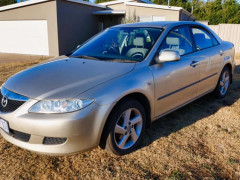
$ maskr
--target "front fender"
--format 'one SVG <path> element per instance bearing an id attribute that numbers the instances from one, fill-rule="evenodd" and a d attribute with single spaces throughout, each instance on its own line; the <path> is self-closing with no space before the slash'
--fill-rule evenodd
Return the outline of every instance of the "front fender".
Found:
<path id="1" fill-rule="evenodd" d="M 98 137 L 99 137 L 98 141 L 100 141 L 100 138 L 105 124 L 109 115 L 116 104 L 119 101 L 126 96 L 133 93 L 140 93 L 146 96 L 149 102 L 151 110 L 151 118 L 153 118 L 154 114 L 154 83 L 152 74 L 150 71 L 149 67 L 142 67 L 140 68 L 135 68 L 135 70 L 129 73 L 117 78 L 110 81 L 104 83 L 86 92 L 79 95 L 78 98 L 83 99 L 93 98 L 98 105 L 104 107 L 102 106 L 107 107 L 104 112 L 104 116 L 101 120 L 100 125 L 98 123 L 98 127 L 92 127 L 99 133 Z"/>
<path id="2" fill-rule="evenodd" d="M 133 71 L 129 73 L 116 78 L 97 86 L 79 95 L 78 94 L 78 98 L 94 98 L 96 103 L 100 105 L 105 105 L 112 104 L 117 102 L 127 95 L 133 93 L 141 93 L 147 97 L 150 103 L 151 107 L 152 108 L 153 108 L 154 102 L 154 82 L 152 74 L 149 68 L 150 67 L 140 67 L 142 68 L 137 68 Z"/>

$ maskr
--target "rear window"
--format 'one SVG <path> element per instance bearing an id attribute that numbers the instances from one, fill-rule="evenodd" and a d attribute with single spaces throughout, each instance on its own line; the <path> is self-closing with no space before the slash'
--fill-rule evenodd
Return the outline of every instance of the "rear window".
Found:
<path id="1" fill-rule="evenodd" d="M 192 28 L 192 31 L 193 35 L 196 45 L 197 50 L 199 50 L 211 47 L 218 44 L 218 43 L 214 37 L 209 33 L 205 30 L 201 28 L 194 28 L 196 27 Z"/>

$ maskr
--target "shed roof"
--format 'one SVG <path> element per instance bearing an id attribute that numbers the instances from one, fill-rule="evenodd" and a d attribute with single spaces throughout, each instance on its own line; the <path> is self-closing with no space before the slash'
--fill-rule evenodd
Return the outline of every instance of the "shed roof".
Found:
<path id="1" fill-rule="evenodd" d="M 98 15 L 123 15 L 127 12 L 123 10 L 104 10 L 102 11 L 96 11 L 91 14 Z"/>
<path id="2" fill-rule="evenodd" d="M 104 5 L 108 6 L 106 5 L 112 5 L 122 3 L 136 1 L 134 0 L 112 0 L 112 1 L 101 3 L 98 4 Z M 151 2 L 152 1 L 146 0 L 139 0 L 143 3 L 150 4 L 155 4 Z"/>
<path id="3" fill-rule="evenodd" d="M 178 11 L 182 11 L 189 16 L 193 16 L 193 15 L 183 8 L 182 7 L 170 6 L 163 5 L 151 4 L 142 3 L 132 2 L 127 1 L 127 2 L 124 3 L 127 5 L 135 6 L 146 7 L 153 8 L 162 9 L 171 10 Z"/>
<path id="4" fill-rule="evenodd" d="M 194 15 L 188 12 L 188 11 L 181 7 L 171 6 L 161 5 L 155 4 L 151 2 L 148 0 L 139 0 L 142 2 L 133 2 L 137 0 L 113 0 L 113 1 L 102 3 L 100 3 L 100 5 L 111 6 L 111 5 L 123 3 L 127 5 L 132 6 L 145 7 L 150 8 L 163 9 L 168 10 L 181 11 L 187 15 L 189 16 L 193 16 Z"/>
<path id="5" fill-rule="evenodd" d="M 0 12 L 3 11 L 4 11 L 17 8 L 28 6 L 36 4 L 48 2 L 53 0 L 28 0 L 30 1 L 26 1 L 22 2 L 9 5 L 0 7 Z M 96 7 L 105 8 L 107 7 L 104 5 L 97 4 L 81 0 L 66 0 L 66 1 L 82 4 Z"/>

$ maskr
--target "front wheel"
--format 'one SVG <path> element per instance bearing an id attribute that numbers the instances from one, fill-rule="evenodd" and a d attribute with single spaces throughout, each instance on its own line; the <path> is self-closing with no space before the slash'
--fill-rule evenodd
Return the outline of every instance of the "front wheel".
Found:
<path id="1" fill-rule="evenodd" d="M 117 106 L 113 112 L 110 117 L 108 127 L 109 125 L 109 130 L 106 142 L 106 150 L 107 150 L 114 154 L 118 155 L 122 155 L 127 154 L 135 150 L 136 147 L 139 143 L 146 125 L 146 116 L 145 111 L 142 105 L 137 101 L 133 99 L 131 99 L 123 102 Z"/>
<path id="2" fill-rule="evenodd" d="M 218 83 L 214 91 L 214 95 L 215 94 L 217 98 L 221 98 L 225 97 L 229 88 L 230 84 L 230 80 L 231 76 L 230 71 L 228 67 L 225 67 L 221 73 L 221 74 L 219 78 Z"/>

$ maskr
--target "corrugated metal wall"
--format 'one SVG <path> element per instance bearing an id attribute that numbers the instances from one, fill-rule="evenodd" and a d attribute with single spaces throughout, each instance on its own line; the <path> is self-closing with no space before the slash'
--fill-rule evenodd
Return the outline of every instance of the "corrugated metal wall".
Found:
<path id="1" fill-rule="evenodd" d="M 218 25 L 209 25 L 210 28 L 220 36 L 222 40 L 232 42 L 235 46 L 235 51 L 236 53 L 240 53 L 240 24 L 220 24 Z"/>

